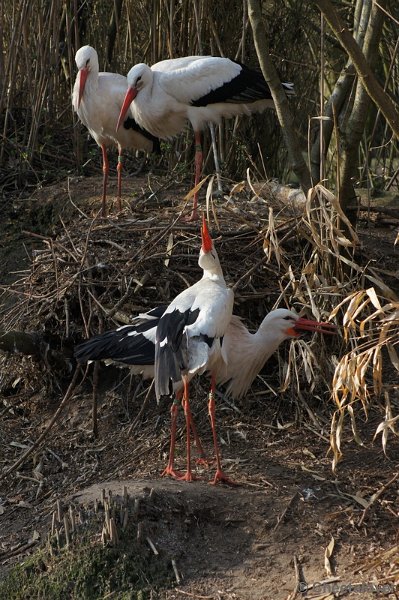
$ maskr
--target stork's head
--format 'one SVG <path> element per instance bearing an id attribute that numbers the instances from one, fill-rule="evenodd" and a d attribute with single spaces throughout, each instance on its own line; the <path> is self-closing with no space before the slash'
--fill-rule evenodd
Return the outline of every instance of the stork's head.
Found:
<path id="1" fill-rule="evenodd" d="M 117 131 L 123 122 L 124 122 L 127 111 L 141 89 L 142 89 L 147 85 L 151 83 L 153 77 L 153 73 L 148 65 L 140 62 L 130 69 L 127 78 L 128 87 L 120 113 L 116 129 Z"/>
<path id="2" fill-rule="evenodd" d="M 280 335 L 282 340 L 300 336 L 302 332 L 307 331 L 324 333 L 325 334 L 336 334 L 336 327 L 332 323 L 326 322 L 321 322 L 311 319 L 307 319 L 299 316 L 291 310 L 281 308 L 271 311 L 265 318 L 262 323 L 261 328 L 268 331 L 273 331 L 277 336 Z"/>
<path id="3" fill-rule="evenodd" d="M 77 51 L 75 56 L 75 60 L 79 73 L 78 72 L 79 82 L 79 86 L 78 107 L 79 107 L 84 91 L 88 75 L 91 71 L 95 71 L 98 73 L 99 68 L 98 57 L 96 50 L 90 46 L 87 45 L 82 47 Z"/>
<path id="4" fill-rule="evenodd" d="M 213 242 L 208 229 L 204 215 L 202 219 L 201 234 L 202 243 L 201 247 L 198 264 L 204 271 L 204 276 L 208 276 L 213 274 L 222 275 L 222 271 L 217 253 L 214 247 Z"/>

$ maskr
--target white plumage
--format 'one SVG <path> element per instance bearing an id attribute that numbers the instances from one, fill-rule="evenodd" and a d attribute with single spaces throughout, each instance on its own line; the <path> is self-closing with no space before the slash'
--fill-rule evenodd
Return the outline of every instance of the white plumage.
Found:
<path id="1" fill-rule="evenodd" d="M 190 458 L 190 429 L 192 421 L 189 399 L 189 383 L 193 376 L 208 370 L 213 374 L 213 364 L 220 361 L 224 363 L 226 357 L 222 349 L 221 340 L 231 319 L 234 299 L 233 291 L 226 286 L 219 260 L 208 231 L 204 217 L 201 231 L 202 243 L 198 264 L 203 270 L 203 277 L 196 283 L 179 294 L 166 309 L 157 326 L 155 340 L 155 354 L 154 361 L 155 389 L 157 397 L 171 392 L 171 385 L 183 383 L 183 405 L 186 418 L 187 436 L 187 471 L 181 478 L 189 481 L 193 479 Z M 230 482 L 222 471 L 215 427 L 215 406 L 213 393 L 209 400 L 208 406 L 214 443 L 217 467 L 214 483 L 218 481 Z M 167 466 L 166 472 L 170 473 Z"/>
<path id="2" fill-rule="evenodd" d="M 302 331 L 318 332 L 326 334 L 336 333 L 333 324 L 306 319 L 287 309 L 276 309 L 267 314 L 256 332 L 251 333 L 238 316 L 232 315 L 223 337 L 222 346 L 223 356 L 209 363 L 218 385 L 225 385 L 225 394 L 235 399 L 245 396 L 259 372 L 283 341 L 298 337 Z M 145 379 L 154 379 L 155 343 L 156 329 L 160 318 L 164 313 L 166 307 L 160 306 L 148 312 L 135 317 L 130 324 L 94 337 L 76 347 L 75 356 L 81 362 L 96 360 L 103 360 L 108 363 L 117 363 L 131 368 L 133 373 L 140 375 Z M 174 383 L 174 391 L 180 390 L 183 386 L 182 381 Z"/>
<path id="3" fill-rule="evenodd" d="M 140 125 L 155 135 L 163 139 L 175 136 L 190 122 L 195 132 L 196 153 L 195 164 L 195 186 L 199 181 L 202 165 L 202 154 L 200 132 L 208 122 L 219 123 L 222 117 L 228 117 L 262 111 L 274 105 L 269 87 L 260 72 L 226 58 L 209 56 L 191 56 L 158 62 L 151 67 L 143 63 L 136 64 L 127 74 L 128 88 L 118 122 L 118 128 L 131 104 L 134 117 Z M 293 84 L 282 83 L 287 94 L 293 94 Z M 195 194 L 192 218 L 197 218 L 197 194 Z"/>
<path id="4" fill-rule="evenodd" d="M 141 128 L 134 120 L 130 110 L 126 114 L 122 127 L 116 131 L 116 125 L 127 88 L 127 80 L 125 76 L 119 74 L 106 72 L 99 72 L 99 62 L 96 50 L 90 46 L 83 46 L 77 52 L 75 57 L 78 73 L 74 86 L 72 98 L 72 105 L 80 120 L 87 128 L 92 137 L 101 148 L 103 155 L 103 185 L 102 214 L 105 215 L 106 192 L 109 169 L 107 151 L 109 147 L 118 147 L 118 205 L 120 211 L 121 205 L 121 186 L 122 154 L 124 149 L 135 149 L 151 152 L 159 148 L 159 142 L 156 137 Z"/>
<path id="5" fill-rule="evenodd" d="M 212 397 L 214 383 L 226 385 L 226 394 L 236 399 L 245 396 L 257 375 L 271 356 L 282 342 L 299 336 L 302 331 L 306 331 L 335 334 L 335 325 L 306 319 L 287 309 L 275 309 L 266 316 L 255 333 L 250 333 L 238 316 L 232 315 L 223 337 L 222 345 L 223 355 L 216 353 L 216 360 L 210 360 L 206 368 L 213 376 L 210 394 Z M 157 325 L 165 310 L 165 306 L 160 306 L 147 313 L 138 316 L 131 324 L 97 336 L 78 346 L 75 355 L 82 362 L 87 360 L 108 359 L 130 365 L 134 373 L 141 373 L 145 379 L 154 377 L 155 343 Z M 178 403 L 173 403 L 171 410 L 172 418 L 170 452 L 168 465 L 164 473 L 177 477 L 174 467 L 174 453 Z M 191 415 L 189 426 L 193 432 L 200 452 L 204 455 Z M 174 390 L 179 394 L 183 386 L 183 381 L 174 383 Z"/>

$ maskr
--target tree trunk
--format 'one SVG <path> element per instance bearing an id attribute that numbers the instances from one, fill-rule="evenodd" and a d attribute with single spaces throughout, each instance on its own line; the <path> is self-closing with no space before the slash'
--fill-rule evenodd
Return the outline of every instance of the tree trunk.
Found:
<path id="1" fill-rule="evenodd" d="M 323 128 L 323 134 L 324 156 L 326 158 L 332 135 L 334 128 L 334 113 L 338 116 L 341 112 L 349 95 L 355 79 L 356 71 L 350 60 L 345 66 L 335 85 L 334 89 L 324 108 L 324 115 L 326 119 L 321 120 L 320 124 Z M 311 172 L 313 185 L 319 182 L 320 176 L 320 135 L 318 135 L 312 145 L 310 153 Z"/>
<path id="2" fill-rule="evenodd" d="M 340 42 L 345 49 L 352 61 L 359 77 L 368 94 L 383 114 L 393 133 L 397 137 L 399 137 L 399 116 L 394 103 L 389 96 L 383 89 L 376 78 L 362 51 L 351 33 L 341 20 L 330 0 L 314 0 Z M 385 8 L 386 0 L 380 0 L 379 5 L 373 2 L 373 9 L 374 13 L 383 11 L 379 7 Z"/>
<path id="3" fill-rule="evenodd" d="M 261 8 L 261 4 L 259 0 L 248 0 L 248 15 L 252 27 L 254 42 L 259 62 L 264 76 L 270 88 L 278 118 L 286 145 L 292 169 L 297 176 L 305 195 L 311 186 L 310 174 L 304 158 L 302 152 L 298 137 L 294 127 L 294 120 L 290 110 L 287 97 L 283 89 L 276 70 L 269 57 L 269 47 L 267 34 L 262 19 Z"/>
<path id="4" fill-rule="evenodd" d="M 341 133 L 342 146 L 343 150 L 342 158 L 342 162 L 340 166 L 340 182 L 338 196 L 342 208 L 345 213 L 348 206 L 356 197 L 352 182 L 358 177 L 358 154 L 359 146 L 365 127 L 371 104 L 371 99 L 366 90 L 360 78 L 357 85 L 353 107 L 344 129 Z M 377 5 L 373 3 L 369 18 L 364 41 L 363 53 L 369 65 L 373 68 L 378 57 L 378 46 L 381 36 L 384 17 L 383 13 Z"/>
<path id="5" fill-rule="evenodd" d="M 326 118 L 319 122 L 322 129 L 322 136 L 324 148 L 324 159 L 326 159 L 334 127 L 334 115 L 338 118 L 341 112 L 345 106 L 355 80 L 356 70 L 350 57 L 344 67 L 324 108 L 323 114 Z M 372 0 L 357 0 L 354 13 L 354 21 L 353 34 L 360 48 L 362 48 L 370 14 L 372 4 Z M 319 182 L 320 174 L 320 149 L 321 137 L 319 134 L 312 145 L 310 156 L 311 172 L 313 185 Z"/>

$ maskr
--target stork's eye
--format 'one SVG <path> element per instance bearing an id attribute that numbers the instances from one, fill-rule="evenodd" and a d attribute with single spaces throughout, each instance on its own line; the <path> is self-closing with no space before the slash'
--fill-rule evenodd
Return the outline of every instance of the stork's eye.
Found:
<path id="1" fill-rule="evenodd" d="M 90 62 L 90 58 L 86 60 L 86 68 L 88 66 Z"/>
<path id="2" fill-rule="evenodd" d="M 137 76 L 136 83 L 137 84 L 142 78 L 140 75 L 138 78 Z"/>
<path id="3" fill-rule="evenodd" d="M 294 320 L 291 316 L 287 316 L 282 319 L 289 321 Z"/>

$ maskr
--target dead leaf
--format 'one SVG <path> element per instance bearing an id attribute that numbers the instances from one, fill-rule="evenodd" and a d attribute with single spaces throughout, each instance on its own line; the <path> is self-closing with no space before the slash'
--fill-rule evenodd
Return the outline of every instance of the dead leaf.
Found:
<path id="1" fill-rule="evenodd" d="M 311 458 L 316 460 L 316 456 L 309 450 L 306 447 L 302 449 L 303 454 L 307 456 L 311 457 Z"/>
<path id="2" fill-rule="evenodd" d="M 195 186 L 188 192 L 184 198 L 184 201 L 188 201 L 189 200 L 194 196 L 196 192 L 200 190 L 202 186 L 208 178 L 210 176 L 207 176 L 204 178 Z"/>
<path id="3" fill-rule="evenodd" d="M 318 481 L 326 481 L 326 477 L 323 477 L 317 474 L 316 471 L 310 469 L 305 466 L 306 465 L 301 464 L 301 469 L 306 472 L 311 474 L 314 479 Z"/>
<path id="4" fill-rule="evenodd" d="M 245 189 L 246 183 L 245 181 L 242 181 L 237 183 L 231 188 L 230 192 L 230 196 L 241 192 Z"/>
<path id="5" fill-rule="evenodd" d="M 40 533 L 36 530 L 34 530 L 31 537 L 29 538 L 28 543 L 30 543 L 36 541 L 40 539 Z"/>
<path id="6" fill-rule="evenodd" d="M 335 543 L 334 537 L 332 536 L 330 541 L 328 545 L 325 550 L 324 559 L 324 566 L 328 577 L 332 576 L 333 575 L 332 568 L 330 560 L 331 557 L 334 549 Z"/>
<path id="7" fill-rule="evenodd" d="M 22 449 L 26 449 L 30 448 L 30 446 L 22 443 L 16 442 L 13 441 L 12 443 L 11 441 L 9 445 L 15 447 Z"/>

